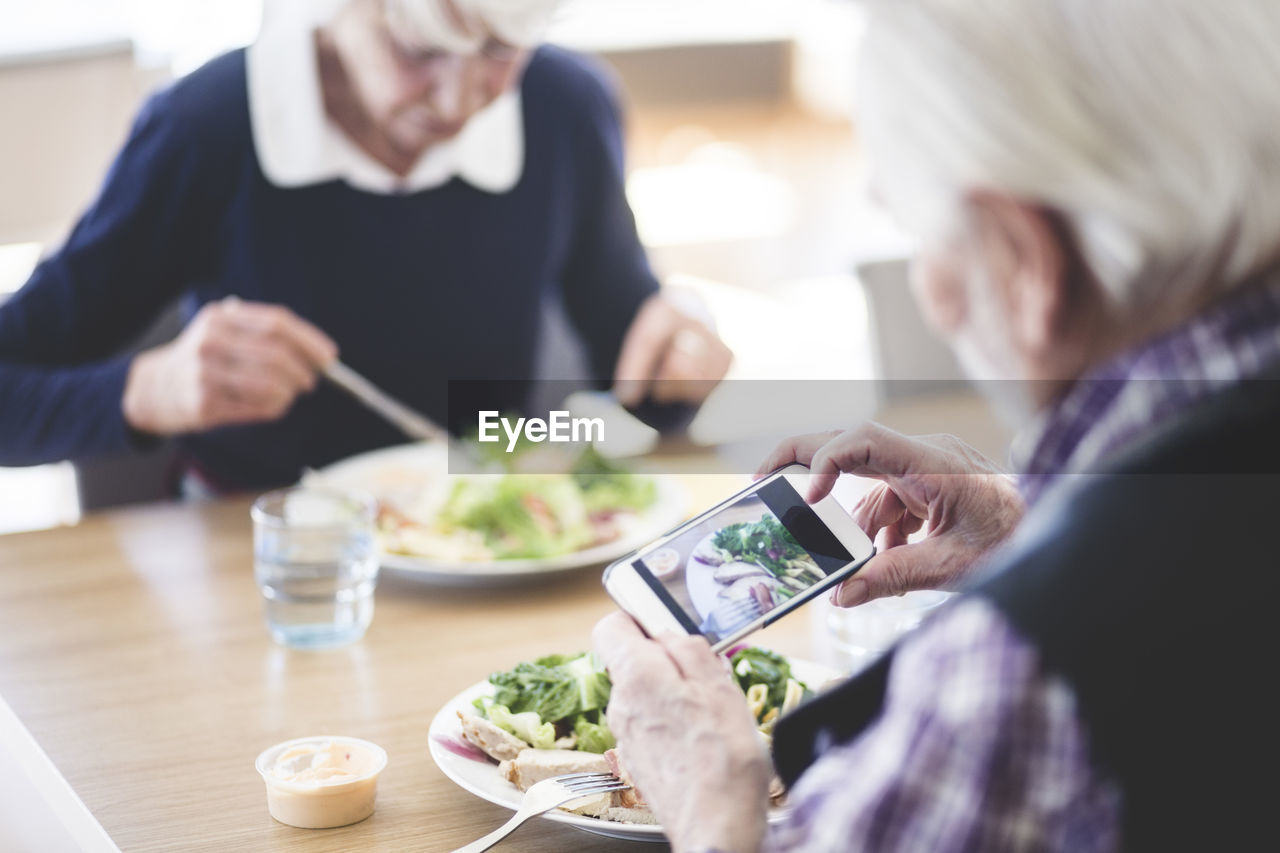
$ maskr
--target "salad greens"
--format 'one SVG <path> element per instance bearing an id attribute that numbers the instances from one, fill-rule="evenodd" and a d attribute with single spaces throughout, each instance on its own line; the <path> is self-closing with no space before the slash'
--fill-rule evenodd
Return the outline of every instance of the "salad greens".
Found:
<path id="1" fill-rule="evenodd" d="M 537 712 L 531 711 L 514 714 L 504 705 L 492 704 L 487 707 L 488 718 L 497 726 L 521 738 L 535 748 L 544 749 L 553 748 L 556 738 L 556 727 L 551 723 L 542 721 Z"/>
<path id="2" fill-rule="evenodd" d="M 769 650 L 757 647 L 744 647 L 733 653 L 730 658 L 731 667 L 741 689 L 746 693 L 755 685 L 764 685 L 767 689 L 765 709 L 783 706 L 789 681 L 795 681 L 803 691 L 803 698 L 810 698 L 813 692 L 803 683 L 793 677 L 790 664 L 785 657 Z"/>
<path id="3" fill-rule="evenodd" d="M 631 473 L 604 458 L 590 444 L 580 453 L 569 473 L 517 474 L 461 478 L 455 483 L 437 519 L 446 532 L 461 528 L 479 532 L 495 558 L 547 558 L 577 551 L 601 541 L 600 522 L 621 511 L 642 511 L 656 502 L 656 484 L 652 478 Z"/>
<path id="4" fill-rule="evenodd" d="M 736 561 L 753 563 L 763 568 L 780 582 L 778 593 L 787 599 L 821 580 L 822 576 L 812 558 L 778 519 L 770 513 L 764 513 L 758 522 L 742 522 L 728 525 L 718 530 L 712 538 L 712 545 L 724 562 Z"/>
<path id="5" fill-rule="evenodd" d="M 577 736 L 577 748 L 582 751 L 601 754 L 616 746 L 616 741 L 613 734 L 603 719 L 603 714 L 597 714 L 597 722 L 593 722 L 585 715 L 581 715 L 576 718 L 574 726 L 574 732 Z"/>
<path id="6" fill-rule="evenodd" d="M 541 558 L 575 551 L 591 543 L 595 537 L 582 493 L 570 479 L 556 475 L 505 475 L 498 477 L 465 478 L 456 482 L 439 515 L 439 522 L 446 531 L 458 526 L 480 532 L 497 558 Z"/>
<path id="7" fill-rule="evenodd" d="M 575 656 L 553 655 L 518 664 L 514 669 L 492 674 L 489 679 L 495 689 L 492 697 L 479 697 L 474 704 L 478 711 L 496 725 L 538 748 L 551 748 L 559 737 L 575 736 L 576 748 L 584 751 L 602 753 L 616 745 L 603 713 L 611 691 L 611 684 L 598 660 L 592 654 L 584 653 Z"/>
<path id="8" fill-rule="evenodd" d="M 589 512 L 599 512 L 619 509 L 642 510 L 653 504 L 657 497 L 655 481 L 648 477 L 638 475 L 603 456 L 594 446 L 589 444 L 583 450 L 575 462 L 571 473 L 574 481 L 582 491 Z"/>
<path id="9" fill-rule="evenodd" d="M 595 654 L 583 653 L 575 655 L 552 655 L 519 664 L 511 670 L 493 673 L 488 680 L 494 687 L 493 695 L 475 699 L 473 704 L 480 715 L 534 747 L 547 750 L 558 746 L 602 754 L 617 744 L 604 716 L 612 684 Z M 730 661 L 735 678 L 765 731 L 772 721 L 799 702 L 812 696 L 812 690 L 793 676 L 790 663 L 780 654 L 758 647 L 741 647 L 731 654 Z"/>

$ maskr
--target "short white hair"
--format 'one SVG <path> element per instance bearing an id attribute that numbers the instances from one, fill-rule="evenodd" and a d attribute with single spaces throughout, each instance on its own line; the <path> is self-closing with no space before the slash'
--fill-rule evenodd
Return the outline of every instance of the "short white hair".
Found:
<path id="1" fill-rule="evenodd" d="M 470 52 L 479 48 L 484 38 L 480 35 L 487 29 L 504 41 L 520 47 L 531 47 L 540 41 L 561 0 L 451 0 L 462 21 L 462 27 L 446 8 L 444 0 L 385 0 L 387 18 L 393 31 L 456 52 Z"/>
<path id="2" fill-rule="evenodd" d="M 1280 6 L 1276 0 L 871 0 L 858 81 L 858 126 L 881 196 L 905 226 L 926 241 L 944 239 L 962 227 L 962 200 L 975 189 L 1001 192 L 1054 209 L 1066 218 L 1087 264 L 1116 304 L 1131 309 L 1165 299 L 1215 295 L 1277 259 L 1280 237 Z"/>

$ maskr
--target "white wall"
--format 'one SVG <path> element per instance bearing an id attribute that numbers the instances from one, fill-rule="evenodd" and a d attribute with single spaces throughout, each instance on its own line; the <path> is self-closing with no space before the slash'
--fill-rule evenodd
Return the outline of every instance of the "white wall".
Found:
<path id="1" fill-rule="evenodd" d="M 0 244 L 33 241 L 47 243 L 60 238 L 73 219 L 91 199 L 113 154 L 122 142 L 131 119 L 144 93 L 163 75 L 135 68 L 131 46 L 118 42 L 81 55 L 76 54 L 0 64 L 0 115 L 6 116 L 6 131 L 0 138 Z"/>

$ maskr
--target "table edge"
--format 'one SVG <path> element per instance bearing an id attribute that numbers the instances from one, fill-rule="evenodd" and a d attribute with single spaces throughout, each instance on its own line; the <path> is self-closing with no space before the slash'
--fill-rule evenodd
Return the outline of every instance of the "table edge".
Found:
<path id="1" fill-rule="evenodd" d="M 74 841 L 86 853 L 121 853 L 117 846 L 9 705 L 0 694 L 0 751 L 7 751 L 17 762 L 18 767 Z"/>

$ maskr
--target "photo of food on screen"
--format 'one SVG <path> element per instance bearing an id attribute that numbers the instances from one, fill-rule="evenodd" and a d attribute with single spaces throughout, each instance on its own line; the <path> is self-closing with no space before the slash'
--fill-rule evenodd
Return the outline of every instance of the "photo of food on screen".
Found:
<path id="1" fill-rule="evenodd" d="M 826 573 L 757 493 L 742 498 L 662 547 L 643 556 L 636 564 L 642 575 L 648 573 L 661 587 L 671 603 L 685 614 L 686 627 L 706 636 L 712 643 L 735 632 L 827 577 Z"/>

